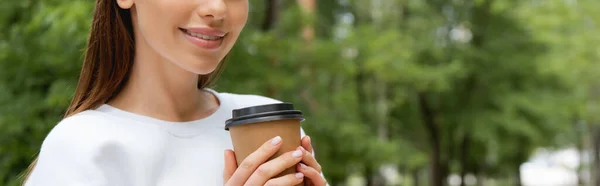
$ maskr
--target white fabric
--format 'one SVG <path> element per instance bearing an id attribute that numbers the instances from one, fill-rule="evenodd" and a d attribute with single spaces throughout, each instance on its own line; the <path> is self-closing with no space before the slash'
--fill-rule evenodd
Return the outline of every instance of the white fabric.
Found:
<path id="1" fill-rule="evenodd" d="M 36 166 L 25 186 L 214 186 L 222 186 L 222 173 L 224 166 L 223 153 L 225 149 L 232 149 L 231 139 L 228 132 L 224 128 L 225 120 L 231 118 L 231 110 L 243 107 L 281 102 L 273 99 L 255 95 L 246 95 L 226 93 L 219 93 L 210 89 L 206 89 L 216 95 L 220 102 L 220 106 L 215 113 L 203 119 L 189 122 L 169 122 L 117 109 L 108 105 L 103 105 L 97 109 L 82 112 L 63 120 L 53 128 L 43 142 Z"/>

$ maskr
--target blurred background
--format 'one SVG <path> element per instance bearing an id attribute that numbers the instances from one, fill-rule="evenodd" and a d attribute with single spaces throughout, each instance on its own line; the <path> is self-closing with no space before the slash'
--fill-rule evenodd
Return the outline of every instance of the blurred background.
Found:
<path id="1" fill-rule="evenodd" d="M 317 156 L 331 185 L 402 186 L 441 186 L 446 185 L 515 186 L 519 185 L 540 186 L 600 185 L 600 1 L 596 0 L 251 0 L 250 21 L 228 59 L 226 70 L 214 88 L 218 91 L 264 95 L 295 104 L 308 115 L 303 127 L 313 140 Z M 73 94 L 82 61 L 94 4 L 94 0 L 2 0 L 0 4 L 0 185 L 16 186 L 22 172 L 33 159 L 47 133 L 61 118 Z"/>

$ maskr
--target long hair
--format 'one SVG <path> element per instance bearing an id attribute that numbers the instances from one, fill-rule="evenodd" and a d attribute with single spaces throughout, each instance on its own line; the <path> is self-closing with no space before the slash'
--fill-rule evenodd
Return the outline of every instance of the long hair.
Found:
<path id="1" fill-rule="evenodd" d="M 132 21 L 129 9 L 121 9 L 115 0 L 96 0 L 95 8 L 89 38 L 85 52 L 84 60 L 76 90 L 72 100 L 64 116 L 65 118 L 86 110 L 95 108 L 107 102 L 117 94 L 119 93 L 127 81 L 133 65 L 135 50 L 135 41 Z M 223 62 L 218 65 L 214 72 L 206 75 L 199 75 L 198 87 L 199 89 L 211 86 L 223 69 Z M 37 162 L 37 157 L 28 168 L 24 174 L 23 185 L 34 169 Z"/>

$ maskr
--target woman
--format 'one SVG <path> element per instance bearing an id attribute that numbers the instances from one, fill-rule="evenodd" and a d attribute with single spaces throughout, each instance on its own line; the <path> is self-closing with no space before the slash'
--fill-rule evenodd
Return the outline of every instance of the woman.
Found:
<path id="1" fill-rule="evenodd" d="M 229 135 L 223 128 L 224 121 L 229 117 L 232 109 L 279 102 L 262 96 L 219 93 L 206 87 L 214 80 L 221 68 L 220 63 L 235 43 L 247 20 L 249 4 L 246 0 L 97 0 L 86 55 L 75 95 L 65 117 L 45 138 L 38 158 L 30 169 L 25 185 L 30 186 L 122 186 L 138 186 L 161 185 L 169 186 L 240 185 L 295 185 L 304 181 L 310 185 L 324 186 L 327 182 L 321 175 L 321 168 L 313 156 L 309 136 L 302 137 L 302 146 L 270 161 L 266 160 L 277 151 L 281 144 L 281 138 L 277 137 L 270 140 L 247 158 L 238 167 L 233 152 Z M 278 177 L 274 177 L 285 169 L 297 165 L 297 173 Z"/>

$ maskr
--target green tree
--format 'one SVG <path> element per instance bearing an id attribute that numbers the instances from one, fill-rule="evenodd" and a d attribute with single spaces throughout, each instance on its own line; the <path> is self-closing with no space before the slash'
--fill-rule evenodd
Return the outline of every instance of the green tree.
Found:
<path id="1" fill-rule="evenodd" d="M 27 1 L 3 1 L 0 17 L 1 28 L 0 33 L 0 126 L 1 132 L 0 137 L 0 155 L 0 185 L 17 185 L 20 180 L 16 179 L 33 159 L 36 154 L 41 142 L 48 132 L 62 116 L 72 94 L 81 62 L 82 50 L 85 43 L 91 12 L 91 3 L 86 1 L 72 1 L 67 3 L 59 1 L 46 1 L 42 2 L 26 0 Z"/>
<path id="2" fill-rule="evenodd" d="M 358 1 L 316 1 L 316 11 L 306 14 L 296 1 L 265 0 L 251 2 L 250 20 L 226 62 L 226 70 L 214 88 L 220 91 L 263 95 L 294 103 L 306 113 L 307 119 L 303 126 L 313 139 L 319 160 L 331 185 L 345 185 L 349 175 L 363 174 L 368 185 L 387 185 L 379 171 L 383 165 L 395 165 L 402 174 L 412 174 L 413 180 L 403 184 L 424 185 L 423 179 L 433 186 L 442 186 L 450 173 L 478 175 L 478 182 L 486 178 L 512 180 L 519 185 L 519 168 L 538 147 L 559 148 L 576 145 L 583 151 L 587 148 L 600 152 L 600 120 L 597 108 L 599 83 L 595 71 L 599 66 L 598 42 L 599 2 L 592 0 L 565 1 L 561 0 L 535 1 L 499 0 L 418 1 L 400 0 Z M 23 0 L 19 1 L 1 1 L 0 9 L 0 185 L 17 185 L 17 178 L 33 158 L 47 132 L 59 121 L 74 91 L 90 24 L 93 1 L 46 0 L 42 1 Z M 600 156 L 595 156 L 594 173 L 600 173 Z M 306 28 L 314 30 L 314 38 L 302 36 Z M 428 178 L 421 177 L 421 172 L 427 172 Z"/>

